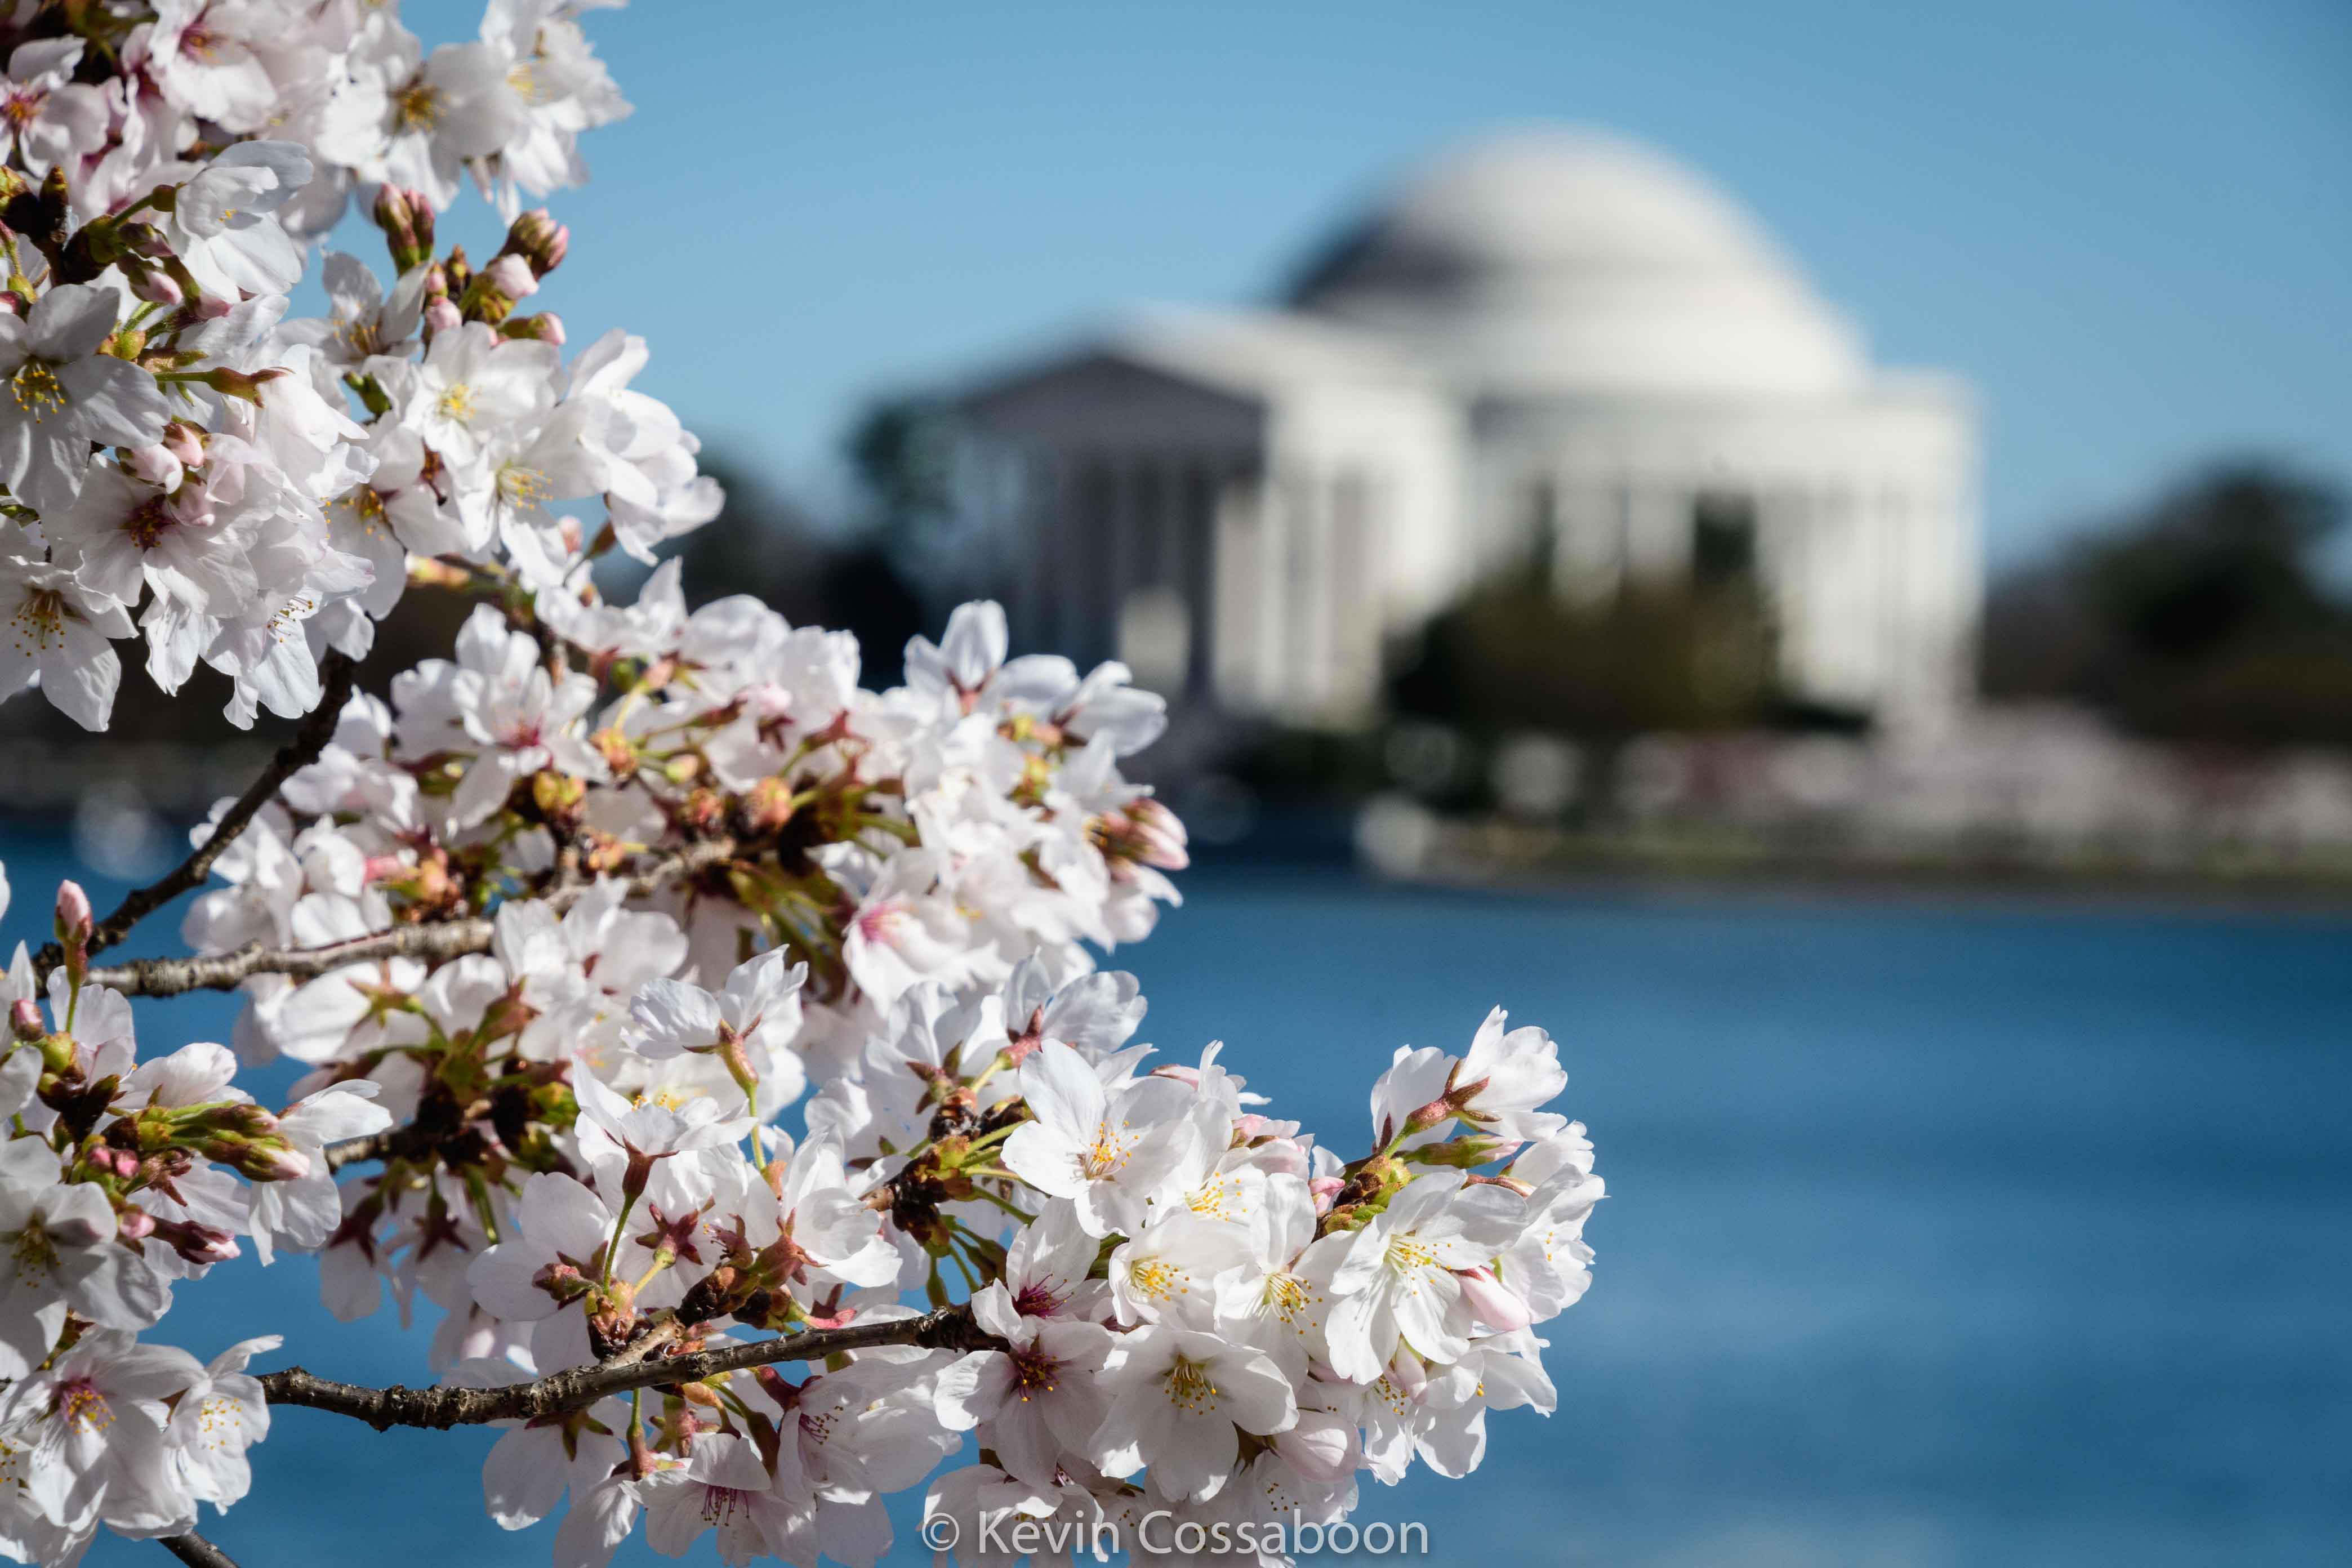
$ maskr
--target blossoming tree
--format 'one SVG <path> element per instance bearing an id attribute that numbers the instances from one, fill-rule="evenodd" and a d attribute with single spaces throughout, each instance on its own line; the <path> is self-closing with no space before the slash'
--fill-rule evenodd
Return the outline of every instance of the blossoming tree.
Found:
<path id="1" fill-rule="evenodd" d="M 646 348 L 621 331 L 575 348 L 554 314 L 520 311 L 566 256 L 566 230 L 522 202 L 579 180 L 578 135 L 626 111 L 566 0 L 492 0 L 478 39 L 424 49 L 388 4 L 344 0 L 13 0 L 0 118 L 0 684 L 103 729 L 127 647 L 166 692 L 204 663 L 229 678 L 231 720 L 299 719 L 299 733 L 244 795 L 215 808 L 185 862 L 101 919 L 73 883 L 57 889 L 54 942 L 10 966 L 0 1097 L 0 1554 L 68 1564 L 102 1528 L 217 1563 L 197 1516 L 238 1502 L 276 1406 L 299 1404 L 382 1426 L 504 1426 L 481 1478 L 489 1517 L 509 1530 L 560 1513 L 558 1563 L 600 1565 L 639 1524 L 669 1553 L 715 1529 L 723 1557 L 873 1564 L 890 1545 L 883 1497 L 926 1484 L 928 1510 L 1051 1520 L 1334 1521 L 1415 1460 L 1455 1477 L 1480 1462 L 1488 1409 L 1553 1404 L 1534 1329 L 1585 1289 L 1584 1220 L 1601 1192 L 1581 1128 L 1543 1108 L 1565 1084 L 1549 1037 L 1491 1014 L 1462 1053 L 1400 1048 L 1371 1088 L 1370 1128 L 1336 1147 L 1270 1111 L 1218 1056 L 1154 1063 L 1136 982 L 1094 956 L 1148 935 L 1186 856 L 1182 826 L 1119 770 L 1163 721 L 1121 668 L 1008 655 L 1003 615 L 977 603 L 908 648 L 903 687 L 863 690 L 856 642 L 730 597 L 688 614 L 672 563 L 625 605 L 601 596 L 591 567 L 612 550 L 643 561 L 719 510 L 690 434 L 635 382 Z M 280 1364 L 275 1335 L 228 1345 L 208 1363 L 148 1339 L 176 1295 L 246 1249 L 314 1254 L 328 1306 L 348 1319 L 424 1298 L 443 1311 L 422 1387 L 360 1388 Z M 450 657 L 358 685 L 375 625 L 411 590 L 477 598 Z M 131 1000 L 241 991 L 234 1043 L 138 1048 Z M 471 183 L 511 226 L 487 262 L 436 247 L 435 218 Z M 196 888 L 180 958 L 105 961 L 141 920 Z M 383 236 L 390 275 L 319 245 L 353 202 Z M 237 1070 L 284 1057 L 308 1068 L 292 1105 L 271 1110 L 236 1086 Z M 289 294 L 316 258 L 331 314 L 289 320 Z"/>

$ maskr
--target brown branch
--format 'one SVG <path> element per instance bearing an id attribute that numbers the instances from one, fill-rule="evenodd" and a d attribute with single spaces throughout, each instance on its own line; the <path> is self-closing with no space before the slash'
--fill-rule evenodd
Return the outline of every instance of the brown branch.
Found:
<path id="1" fill-rule="evenodd" d="M 322 1152 L 329 1172 L 338 1171 L 348 1164 L 410 1158 L 427 1151 L 437 1135 L 412 1123 L 341 1140 L 324 1145 Z"/>
<path id="2" fill-rule="evenodd" d="M 121 965 L 90 971 L 88 982 L 134 995 L 169 997 L 194 990 L 230 990 L 256 973 L 280 973 L 299 982 L 318 977 L 352 964 L 398 957 L 439 961 L 488 950 L 494 933 L 494 922 L 485 916 L 404 926 L 362 937 L 309 948 L 272 949 L 257 944 L 210 957 L 136 960 Z"/>
<path id="3" fill-rule="evenodd" d="M 322 1151 L 328 1170 L 332 1173 L 349 1164 L 396 1159 L 412 1159 L 431 1150 L 444 1132 L 421 1127 L 413 1122 L 371 1133 L 341 1140 L 325 1145 Z"/>
<path id="4" fill-rule="evenodd" d="M 233 1560 L 220 1548 L 199 1534 L 190 1531 L 182 1534 L 159 1538 L 160 1543 L 184 1563 L 194 1568 L 238 1568 Z"/>
<path id="5" fill-rule="evenodd" d="M 277 795 L 289 776 L 316 761 L 332 739 L 341 713 L 354 688 L 356 661 L 337 650 L 321 661 L 322 697 L 289 742 L 277 752 L 268 765 L 226 812 L 207 839 L 173 869 L 154 882 L 132 890 L 94 930 L 87 950 L 92 956 L 120 943 L 141 920 L 205 880 L 214 863 Z M 65 961 L 62 948 L 54 941 L 43 947 L 36 960 L 37 978 L 45 984 L 49 973 Z"/>
<path id="6" fill-rule="evenodd" d="M 958 1350 L 1003 1348 L 1001 1342 L 977 1327 L 965 1306 L 954 1306 L 911 1318 L 880 1320 L 754 1342 L 732 1343 L 685 1355 L 649 1357 L 636 1345 L 606 1363 L 571 1369 L 529 1383 L 483 1389 L 453 1386 L 368 1388 L 317 1378 L 297 1365 L 259 1377 L 268 1401 L 326 1410 L 365 1422 L 381 1431 L 395 1426 L 438 1429 L 504 1420 L 531 1420 L 588 1406 L 601 1398 L 647 1387 L 686 1384 L 735 1371 L 785 1361 L 817 1362 L 845 1352 L 893 1344 Z"/>
<path id="7" fill-rule="evenodd" d="M 488 950 L 496 929 L 490 917 L 474 916 L 405 926 L 310 948 L 274 949 L 255 945 L 208 957 L 144 959 L 89 972 L 89 982 L 134 995 L 164 997 L 199 989 L 229 990 L 256 974 L 282 974 L 300 982 L 353 964 L 405 956 L 435 963 Z M 643 897 L 673 880 L 695 875 L 732 857 L 735 847 L 732 839 L 718 838 L 695 843 L 662 857 L 632 879 L 632 895 Z M 551 891 L 545 900 L 560 912 L 589 891 L 589 883 L 575 883 Z"/>
<path id="8" fill-rule="evenodd" d="M 662 1352 L 685 1332 L 686 1325 L 672 1312 L 664 1316 L 620 1351 L 604 1360 L 600 1364 L 605 1368 L 636 1365 Z"/>

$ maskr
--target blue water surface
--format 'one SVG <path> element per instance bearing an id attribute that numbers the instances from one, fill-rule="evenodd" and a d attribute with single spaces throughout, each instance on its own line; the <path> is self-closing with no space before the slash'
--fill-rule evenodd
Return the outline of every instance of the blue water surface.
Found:
<path id="1" fill-rule="evenodd" d="M 1332 871 L 1208 870 L 1186 878 L 1187 906 L 1116 963 L 1140 973 L 1152 1004 L 1144 1036 L 1185 1057 L 1223 1037 L 1229 1064 L 1344 1151 L 1364 1140 L 1368 1085 L 1398 1043 L 1462 1047 L 1490 1004 L 1556 1033 L 1571 1075 L 1568 1107 L 1591 1125 L 1612 1194 L 1590 1227 L 1601 1258 L 1591 1295 L 1549 1329 L 1559 1414 L 1496 1415 L 1486 1465 L 1470 1479 L 1367 1488 L 1360 1519 L 1426 1521 L 1437 1563 L 1685 1565 L 2337 1563 L 2352 1550 L 2352 920 L 2302 913 L 2170 912 L 1947 900 L 1608 890 L 1551 899 L 1391 889 Z M 552 1527 L 507 1536 L 480 1511 L 478 1468 L 489 1434 L 377 1434 L 327 1414 L 280 1412 L 247 1503 L 204 1528 L 247 1567 L 544 1563 Z M 188 1288 L 160 1334 L 206 1356 L 238 1336 L 278 1331 L 310 1369 L 362 1382 L 420 1381 L 425 1326 L 338 1325 L 317 1306 L 313 1268 L 299 1258 L 265 1272 L 242 1260 Z M 4 841 L 17 900 L 9 936 L 40 934 L 47 884 L 66 867 L 50 837 L 20 833 Z M 141 1004 L 147 1047 L 226 1035 L 226 1003 Z M 88 1561 L 106 1567 L 167 1562 L 156 1546 L 102 1540 Z M 896 1561 L 924 1561 L 903 1525 Z M 637 1541 L 619 1561 L 659 1562 Z"/>

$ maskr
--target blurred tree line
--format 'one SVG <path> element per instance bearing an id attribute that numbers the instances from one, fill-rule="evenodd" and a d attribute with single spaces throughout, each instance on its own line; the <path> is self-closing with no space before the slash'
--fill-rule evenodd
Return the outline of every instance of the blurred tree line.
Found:
<path id="1" fill-rule="evenodd" d="M 1727 728 L 1765 721 L 1780 710 L 1773 681 L 1773 637 L 1769 618 L 1752 588 L 1714 590 L 1675 584 L 1633 585 L 1601 601 L 1580 605 L 1562 599 L 1544 578 L 1527 573 L 1486 583 L 1433 617 L 1390 685 L 1393 710 L 1481 731 L 1531 730 L 1594 736 Z"/>
<path id="2" fill-rule="evenodd" d="M 1982 636 L 1981 687 L 1987 700 L 2056 699 L 2091 707 L 2129 731 L 2160 739 L 2242 744 L 2352 743 L 2352 598 L 2326 573 L 2326 549 L 2346 522 L 2345 497 L 2326 484 L 2276 467 L 2240 461 L 2200 474 L 2138 510 L 2117 517 L 1999 582 L 1990 597 Z"/>
<path id="3" fill-rule="evenodd" d="M 2328 572 L 2327 552 L 2347 522 L 2346 497 L 2330 486 L 2277 467 L 2242 460 L 2212 468 L 2002 578 L 1990 594 L 1980 643 L 1980 691 L 1988 700 L 2051 700 L 2084 705 L 2133 732 L 2166 739 L 2242 743 L 2352 743 L 2352 595 Z M 1583 605 L 1557 595 L 1540 550 L 1518 569 L 1488 581 L 1435 616 L 1399 661 L 1389 689 L 1392 710 L 1485 733 L 1529 729 L 1606 741 L 1643 732 L 1753 727 L 1853 728 L 1862 717 L 1805 707 L 1777 687 L 1769 612 L 1737 531 L 1711 531 L 1702 509 L 1694 569 L 1687 582 L 1636 584 Z"/>
<path id="4" fill-rule="evenodd" d="M 1779 683 L 1776 631 L 1757 568 L 1753 505 L 1738 497 L 1702 498 L 1694 516 L 1691 570 L 1681 579 L 1622 582 L 1607 593 L 1577 599 L 1555 587 L 1551 534 L 1540 528 L 1517 568 L 1484 581 L 1435 616 L 1391 658 L 1387 694 L 1394 742 L 1417 723 L 1439 725 L 1453 759 L 1435 773 L 1406 781 L 1417 793 L 1456 809 L 1490 805 L 1491 779 L 1484 763 L 1512 735 L 1529 731 L 1582 742 L 1586 771 L 1578 812 L 1606 812 L 1613 796 L 1612 777 L 1623 742 L 1644 733 L 1774 727 L 1855 727 L 1860 718 L 1800 704 Z M 1393 743 L 1382 755 L 1391 774 L 1397 771 Z"/>
<path id="5" fill-rule="evenodd" d="M 1484 582 L 1433 617 L 1393 663 L 1389 695 L 1392 711 L 1488 734 L 1524 729 L 1605 740 L 1662 731 L 1712 730 L 1778 723 L 1838 722 L 1843 717 L 1809 710 L 1791 701 L 1777 684 L 1776 635 L 1756 568 L 1753 509 L 1734 498 L 1703 499 L 1695 517 L 1692 568 L 1685 580 L 1625 583 L 1607 594 L 1579 601 L 1555 590 L 1549 534 L 1540 531 L 1518 568 Z"/>

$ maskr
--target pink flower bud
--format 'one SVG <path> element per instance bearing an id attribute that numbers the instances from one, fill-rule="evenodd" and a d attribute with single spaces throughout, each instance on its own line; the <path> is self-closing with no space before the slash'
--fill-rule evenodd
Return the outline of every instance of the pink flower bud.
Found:
<path id="1" fill-rule="evenodd" d="M 434 242 L 434 211 L 429 202 L 420 194 L 387 184 L 380 189 L 371 216 L 384 234 L 395 268 L 404 273 L 431 257 Z"/>
<path id="2" fill-rule="evenodd" d="M 538 280 L 529 262 L 522 256 L 509 254 L 495 258 L 485 270 L 484 279 L 489 288 L 510 301 L 525 298 L 538 291 Z"/>
<path id="3" fill-rule="evenodd" d="M 79 990 L 88 968 L 89 946 L 94 931 L 94 916 L 88 896 L 79 884 L 68 880 L 59 884 L 54 920 L 54 931 L 64 954 L 64 969 L 70 984 Z"/>
<path id="4" fill-rule="evenodd" d="M 184 467 L 178 457 L 166 446 L 159 443 L 125 450 L 121 459 L 122 469 L 134 477 L 166 491 L 177 489 L 184 478 Z"/>
<path id="5" fill-rule="evenodd" d="M 258 405 L 261 401 L 261 388 L 269 383 L 291 374 L 285 367 L 269 367 L 256 373 L 245 373 L 227 366 L 218 366 L 201 373 L 187 373 L 195 379 L 219 394 Z"/>
<path id="6" fill-rule="evenodd" d="M 270 1142 L 250 1143 L 238 1152 L 237 1168 L 252 1181 L 290 1181 L 302 1179 L 310 1173 L 311 1166 L 308 1156 L 282 1142 Z"/>
<path id="7" fill-rule="evenodd" d="M 153 1216 L 142 1208 L 131 1206 L 121 1211 L 117 1216 L 117 1231 L 119 1236 L 130 1240 L 141 1240 L 154 1233 L 158 1225 Z"/>
<path id="8" fill-rule="evenodd" d="M 142 268 L 126 271 L 131 292 L 141 300 L 167 308 L 176 307 L 185 300 L 185 293 L 175 279 L 162 269 Z"/>
<path id="9" fill-rule="evenodd" d="M 60 941 L 69 940 L 69 933 L 79 932 L 85 940 L 94 927 L 94 917 L 91 904 L 86 892 L 78 883 L 68 879 L 58 885 L 56 906 L 56 931 Z"/>
<path id="10" fill-rule="evenodd" d="M 233 1235 L 218 1228 L 194 1222 L 167 1222 L 156 1225 L 156 1235 L 173 1247 L 180 1257 L 190 1264 L 205 1266 L 226 1261 L 239 1256 L 239 1249 Z"/>
<path id="11" fill-rule="evenodd" d="M 538 341 L 559 346 L 564 342 L 562 321 L 551 311 L 535 315 L 511 315 L 497 324 L 500 338 L 509 341 Z"/>
<path id="12" fill-rule="evenodd" d="M 30 997 L 17 999 L 11 1006 L 9 1019 L 11 1032 L 16 1040 L 28 1043 L 45 1038 L 47 1033 L 42 1020 L 37 1004 Z"/>
<path id="13" fill-rule="evenodd" d="M 457 305 L 445 297 L 430 300 L 422 314 L 427 336 L 456 328 L 461 323 L 462 318 Z"/>
<path id="14" fill-rule="evenodd" d="M 1408 1118 L 1404 1131 L 1408 1137 L 1427 1131 L 1452 1120 L 1456 1110 L 1447 1099 L 1441 1098 L 1413 1110 Z"/>
<path id="15" fill-rule="evenodd" d="M 407 193 L 400 187 L 387 184 L 379 189 L 372 212 L 373 220 L 380 226 L 387 230 L 407 230 L 413 226 L 414 216 Z"/>
<path id="16" fill-rule="evenodd" d="M 1136 863 L 1172 870 L 1188 867 L 1187 834 L 1180 819 L 1154 799 L 1142 796 L 1122 810 L 1108 811 L 1089 825 L 1090 833 L 1108 859 L 1114 876 L 1129 877 L 1127 868 Z"/>
<path id="17" fill-rule="evenodd" d="M 166 424 L 162 443 L 185 469 L 203 467 L 205 455 L 202 438 L 198 431 L 187 424 L 176 420 Z"/>
<path id="18" fill-rule="evenodd" d="M 1517 1293 L 1502 1284 L 1490 1268 L 1481 1268 L 1456 1271 L 1464 1300 L 1476 1317 L 1498 1331 L 1507 1332 L 1528 1327 L 1534 1320 L 1528 1303 Z"/>
<path id="19" fill-rule="evenodd" d="M 212 1114 L 212 1120 L 224 1130 L 235 1131 L 249 1138 L 261 1139 L 274 1137 L 279 1132 L 278 1118 L 258 1103 L 238 1102 L 218 1107 Z"/>
<path id="20" fill-rule="evenodd" d="M 568 228 L 554 222 L 545 208 L 522 213 L 511 225 L 502 253 L 524 258 L 535 274 L 543 276 L 560 265 L 568 251 Z"/>
<path id="21" fill-rule="evenodd" d="M 239 1256 L 239 1247 L 234 1237 L 226 1232 L 211 1226 L 190 1224 L 191 1237 L 176 1247 L 183 1258 L 193 1264 L 206 1265 L 227 1261 Z"/>
<path id="22" fill-rule="evenodd" d="M 1180 818 L 1156 798 L 1147 796 L 1131 803 L 1127 811 L 1140 847 L 1139 857 L 1144 863 L 1165 870 L 1181 870 L 1189 867 L 1188 833 Z"/>

